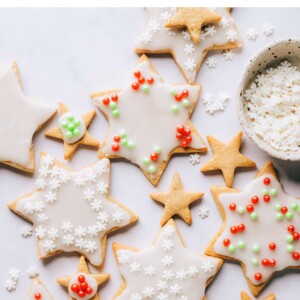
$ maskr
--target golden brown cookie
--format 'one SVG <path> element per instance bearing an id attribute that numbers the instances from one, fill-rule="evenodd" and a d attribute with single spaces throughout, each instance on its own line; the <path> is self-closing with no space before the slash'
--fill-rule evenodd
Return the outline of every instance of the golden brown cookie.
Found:
<path id="1" fill-rule="evenodd" d="M 34 278 L 30 287 L 26 295 L 25 300 L 44 300 L 42 299 L 49 300 L 54 300 L 54 299 L 50 294 L 49 292 L 39 278 L 35 277 L 37 278 Z"/>
<path id="2" fill-rule="evenodd" d="M 242 291 L 241 294 L 241 300 L 252 300 L 252 299 L 246 292 Z M 262 300 L 275 300 L 275 295 L 273 294 L 271 294 L 267 296 Z"/>
<path id="3" fill-rule="evenodd" d="M 252 179 L 242 191 L 226 187 L 214 186 L 211 189 L 212 193 L 224 222 L 222 226 L 210 244 L 205 253 L 209 255 L 239 262 L 241 266 L 251 291 L 254 296 L 258 296 L 261 291 L 272 278 L 273 274 L 287 268 L 298 269 L 300 256 L 300 216 L 299 218 L 300 204 L 299 199 L 285 193 L 279 182 L 274 169 L 272 163 L 267 163 L 258 173 L 253 181 Z"/>
<path id="4" fill-rule="evenodd" d="M 108 274 L 92 274 L 89 269 L 86 261 L 83 255 L 80 259 L 78 266 L 77 271 L 75 275 L 66 276 L 58 278 L 57 281 L 59 284 L 67 288 L 70 296 L 70 300 L 74 300 L 78 299 L 78 297 L 82 298 L 89 300 L 101 300 L 97 292 L 99 287 L 105 283 L 111 276 Z"/>
<path id="5" fill-rule="evenodd" d="M 61 117 L 59 121 L 59 126 L 56 127 L 45 132 L 45 136 L 51 138 L 59 140 L 64 143 L 64 158 L 67 160 L 71 158 L 75 153 L 77 149 L 80 145 L 84 146 L 97 148 L 99 145 L 99 143 L 87 130 L 90 125 L 96 114 L 94 110 L 84 114 L 82 117 L 72 112 L 62 103 L 60 103 L 60 109 Z"/>
<path id="6" fill-rule="evenodd" d="M 165 27 L 169 28 L 174 29 L 186 28 L 189 32 L 194 43 L 196 44 L 200 42 L 201 29 L 203 25 L 211 24 L 217 22 L 221 20 L 221 16 L 212 10 L 208 8 L 202 7 L 181 7 L 176 9 L 178 10 L 175 15 L 171 17 L 165 25 Z"/>
<path id="7" fill-rule="evenodd" d="M 161 192 L 151 193 L 150 196 L 152 199 L 164 205 L 165 206 L 162 217 L 160 223 L 161 225 L 165 225 L 166 222 L 176 215 L 180 216 L 187 224 L 192 224 L 192 218 L 191 213 L 189 209 L 189 205 L 200 199 L 204 194 L 200 192 L 196 193 L 188 192 L 184 190 L 180 176 L 178 172 L 176 172 L 173 177 L 171 185 L 169 192 Z"/>
<path id="8" fill-rule="evenodd" d="M 242 139 L 243 133 L 239 132 L 228 144 L 224 144 L 224 143 L 211 136 L 206 136 L 213 153 L 213 157 L 201 167 L 201 172 L 205 172 L 219 170 L 222 172 L 225 181 L 227 186 L 231 187 L 233 183 L 235 169 L 242 167 L 255 167 L 256 163 L 240 153 L 239 148 L 240 150 Z"/>

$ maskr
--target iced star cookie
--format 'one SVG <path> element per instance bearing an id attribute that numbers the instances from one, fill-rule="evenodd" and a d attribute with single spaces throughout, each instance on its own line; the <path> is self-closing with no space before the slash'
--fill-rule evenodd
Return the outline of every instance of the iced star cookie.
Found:
<path id="1" fill-rule="evenodd" d="M 64 158 L 68 160 L 75 154 L 75 152 L 80 145 L 84 146 L 97 148 L 99 145 L 99 143 L 87 130 L 95 116 L 96 112 L 93 110 L 81 116 L 77 113 L 69 110 L 63 103 L 60 103 L 60 111 L 61 115 L 58 126 L 45 132 L 45 136 L 51 138 L 57 139 L 63 141 L 64 145 Z"/>
<path id="2" fill-rule="evenodd" d="M 199 44 L 194 42 L 188 30 L 184 29 L 175 29 L 165 28 L 176 15 L 177 8 L 146 8 L 149 21 L 145 31 L 135 46 L 136 53 L 149 53 L 153 54 L 160 53 L 171 53 L 186 80 L 191 83 L 195 81 L 195 78 L 203 60 L 209 50 L 222 50 L 236 48 L 242 46 L 242 41 L 234 21 L 230 14 L 230 9 L 226 8 L 206 8 L 220 17 L 220 21 L 214 23 L 206 26 L 202 27 L 200 40 Z"/>
<path id="3" fill-rule="evenodd" d="M 252 300 L 252 299 L 246 292 L 242 291 L 241 294 L 241 300 Z M 273 294 L 271 294 L 266 297 L 262 299 L 264 300 L 275 300 L 275 295 Z"/>
<path id="4" fill-rule="evenodd" d="M 76 274 L 71 276 L 67 276 L 58 278 L 57 282 L 68 289 L 68 292 L 70 296 L 70 300 L 100 300 L 100 299 L 97 293 L 98 287 L 105 283 L 109 278 L 109 274 L 91 274 L 85 259 L 83 256 L 80 259 Z"/>
<path id="5" fill-rule="evenodd" d="M 157 184 L 173 153 L 203 152 L 207 150 L 204 143 L 189 119 L 198 100 L 201 86 L 185 84 L 179 85 L 169 84 L 163 81 L 147 57 L 143 55 L 129 80 L 129 84 L 120 89 L 96 93 L 91 96 L 94 102 L 108 119 L 110 129 L 99 152 L 99 157 L 116 158 L 124 157 L 139 167 L 152 184 Z"/>
<path id="6" fill-rule="evenodd" d="M 30 287 L 26 295 L 25 300 L 54 300 L 54 299 L 50 294 L 46 288 L 43 284 L 38 278 L 34 278 Z"/>
<path id="7" fill-rule="evenodd" d="M 48 154 L 43 153 L 41 156 L 39 172 L 38 176 L 35 182 L 36 188 L 34 191 L 19 198 L 9 203 L 9 208 L 20 216 L 33 223 L 38 242 L 38 256 L 43 259 L 61 252 L 76 252 L 80 253 L 84 256 L 95 266 L 102 266 L 104 262 L 107 235 L 112 232 L 136 221 L 137 216 L 112 198 L 109 192 L 110 165 L 108 159 L 101 159 L 95 164 L 77 171 L 73 171 L 63 164 L 55 160 Z"/>
<path id="8" fill-rule="evenodd" d="M 211 189 L 214 198 L 224 221 L 224 224 L 206 251 L 207 255 L 228 259 L 240 262 L 250 288 L 253 295 L 257 296 L 272 277 L 274 273 L 287 268 L 300 268 L 300 204 L 299 199 L 289 195 L 284 192 L 277 178 L 272 163 L 267 163 L 264 167 L 257 175 L 255 179 L 250 182 L 243 191 L 229 188 L 216 186 Z"/>
<path id="9" fill-rule="evenodd" d="M 4 68 L 0 70 L 0 119 L 1 123 L 0 136 L 1 143 L 0 152 L 0 163 L 25 172 L 34 173 L 34 152 L 32 139 L 36 131 L 38 131 L 46 121 L 50 119 L 56 112 L 56 107 L 47 103 L 39 101 L 36 99 L 27 97 L 24 93 L 21 82 L 19 70 L 17 64 L 13 63 L 10 67 Z"/>
<path id="10" fill-rule="evenodd" d="M 171 219 L 162 229 L 152 246 L 144 250 L 140 250 L 127 246 L 114 243 L 113 246 L 116 259 L 124 282 L 123 283 L 113 298 L 119 300 L 154 299 L 205 300 L 205 288 L 213 279 L 221 267 L 222 260 L 211 257 L 191 253 L 186 248 L 174 221 Z"/>
<path id="11" fill-rule="evenodd" d="M 178 172 L 176 172 L 173 177 L 171 187 L 169 192 L 159 192 L 151 193 L 150 196 L 152 199 L 164 205 L 165 206 L 162 218 L 160 223 L 163 225 L 170 219 L 175 215 L 179 216 L 188 224 L 192 224 L 192 218 L 189 206 L 193 203 L 205 195 L 201 192 L 194 193 L 185 191 L 183 186 L 181 180 L 180 176 Z"/>

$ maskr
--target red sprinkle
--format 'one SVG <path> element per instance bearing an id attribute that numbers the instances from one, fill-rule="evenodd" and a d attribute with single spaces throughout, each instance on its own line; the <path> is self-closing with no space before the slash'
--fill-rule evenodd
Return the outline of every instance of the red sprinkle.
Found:
<path id="1" fill-rule="evenodd" d="M 254 280 L 260 281 L 262 278 L 262 274 L 260 273 L 255 273 L 254 278 L 256 279 Z"/>
<path id="2" fill-rule="evenodd" d="M 79 291 L 78 294 L 78 296 L 82 298 L 86 296 L 86 293 L 83 291 Z"/>
<path id="3" fill-rule="evenodd" d="M 110 101 L 111 100 L 107 97 L 105 97 L 102 101 L 103 104 L 107 106 L 108 104 L 109 106 Z"/>
<path id="4" fill-rule="evenodd" d="M 188 97 L 189 93 L 189 91 L 187 90 L 183 90 L 181 94 L 183 98 L 184 96 L 185 98 Z"/>
<path id="5" fill-rule="evenodd" d="M 135 71 L 134 74 L 135 77 L 138 78 L 141 76 L 141 72 L 139 71 Z"/>
<path id="6" fill-rule="evenodd" d="M 83 282 L 85 282 L 85 276 L 83 275 L 79 275 L 78 277 L 78 281 L 82 283 Z"/>
<path id="7" fill-rule="evenodd" d="M 282 212 L 280 213 L 286 214 L 288 212 L 288 208 L 286 206 L 282 206 L 280 210 Z"/>
<path id="8" fill-rule="evenodd" d="M 232 212 L 233 211 L 236 209 L 236 204 L 235 203 L 231 203 L 229 206 L 229 208 Z"/>
<path id="9" fill-rule="evenodd" d="M 184 149 L 185 148 L 189 145 L 188 144 L 184 139 L 181 143 L 181 145 Z"/>
<path id="10" fill-rule="evenodd" d="M 192 139 L 192 137 L 191 136 L 187 136 L 186 135 L 185 140 L 188 144 L 191 143 Z"/>
<path id="11" fill-rule="evenodd" d="M 112 146 L 112 150 L 115 152 L 119 151 L 120 147 L 119 144 L 115 143 L 113 143 Z"/>
<path id="12" fill-rule="evenodd" d="M 264 182 L 265 185 L 269 185 L 271 181 L 270 178 L 266 178 L 268 177 L 264 178 L 263 182 Z"/>
<path id="13" fill-rule="evenodd" d="M 238 225 L 237 226 L 237 230 L 243 232 L 245 229 L 245 225 L 244 224 L 240 224 Z"/>
<path id="14" fill-rule="evenodd" d="M 261 263 L 262 263 L 262 265 L 266 267 L 267 266 L 269 265 L 269 260 L 267 259 L 263 259 Z"/>
<path id="15" fill-rule="evenodd" d="M 182 101 L 182 95 L 180 94 L 176 94 L 175 96 L 175 100 L 178 102 Z"/>
<path id="16" fill-rule="evenodd" d="M 275 250 L 276 248 L 276 244 L 274 243 L 270 243 L 269 246 L 270 251 L 271 250 Z"/>
<path id="17" fill-rule="evenodd" d="M 293 235 L 293 239 L 296 241 L 300 238 L 300 234 L 297 232 L 295 232 L 291 235 Z"/>
<path id="18" fill-rule="evenodd" d="M 133 83 L 132 84 L 132 89 L 134 90 L 138 90 L 139 88 L 139 83 L 135 82 Z"/>
<path id="19" fill-rule="evenodd" d="M 150 155 L 150 159 L 153 161 L 156 161 L 158 158 L 158 154 L 156 153 L 154 153 Z"/>
<path id="20" fill-rule="evenodd" d="M 269 262 L 270 266 L 273 267 L 276 265 L 276 260 L 274 259 L 270 259 Z"/>
<path id="21" fill-rule="evenodd" d="M 92 294 L 93 293 L 93 289 L 90 287 L 88 287 L 85 292 L 87 293 L 85 294 Z"/>
<path id="22" fill-rule="evenodd" d="M 79 290 L 79 286 L 77 284 L 73 284 L 72 283 L 71 288 L 72 291 L 77 293 Z"/>
<path id="23" fill-rule="evenodd" d="M 293 225 L 289 225 L 288 227 L 288 231 L 291 232 L 291 233 L 295 231 L 295 227 Z"/>
<path id="24" fill-rule="evenodd" d="M 111 97 L 111 99 L 113 102 L 117 102 L 118 100 L 118 95 L 117 94 L 113 94 Z"/>
<path id="25" fill-rule="evenodd" d="M 270 197 L 269 195 L 264 195 L 264 198 L 263 198 L 265 202 L 269 202 L 271 198 Z"/>
<path id="26" fill-rule="evenodd" d="M 147 80 L 147 81 L 149 84 L 153 84 L 154 82 L 154 78 L 153 77 L 149 77 Z"/>
<path id="27" fill-rule="evenodd" d="M 143 77 L 139 77 L 138 80 L 139 85 L 140 84 L 144 84 L 145 82 L 145 78 Z"/>
<path id="28" fill-rule="evenodd" d="M 120 136 L 114 136 L 114 141 L 116 142 L 120 142 L 121 139 Z"/>
<path id="29" fill-rule="evenodd" d="M 251 198 L 251 202 L 254 204 L 256 204 L 260 201 L 259 200 L 258 196 L 254 196 Z"/>
<path id="30" fill-rule="evenodd" d="M 176 138 L 180 140 L 180 138 L 181 140 L 183 136 L 181 132 L 180 134 L 179 132 L 176 134 Z"/>
<path id="31" fill-rule="evenodd" d="M 248 204 L 246 208 L 249 213 L 253 212 L 254 208 L 254 206 L 250 204 L 249 205 Z"/>
<path id="32" fill-rule="evenodd" d="M 38 299 L 36 300 L 41 299 L 42 295 L 39 293 L 35 293 L 34 297 L 36 298 L 34 299 Z"/>
<path id="33" fill-rule="evenodd" d="M 187 127 L 184 131 L 184 133 L 187 137 L 188 136 L 191 134 L 191 130 L 188 128 Z"/>
<path id="34" fill-rule="evenodd" d="M 184 133 L 185 129 L 186 128 L 182 125 L 178 125 L 176 128 L 177 132 L 182 133 Z"/>
<path id="35" fill-rule="evenodd" d="M 294 260 L 299 260 L 300 256 L 300 254 L 298 252 L 294 252 L 293 251 L 292 256 Z"/>
<path id="36" fill-rule="evenodd" d="M 224 239 L 223 241 L 223 245 L 226 247 L 228 247 L 230 244 L 231 243 L 229 239 Z"/>
<path id="37" fill-rule="evenodd" d="M 230 227 L 230 231 L 232 234 L 236 234 L 238 230 L 237 229 L 235 226 L 231 226 L 233 227 Z"/>

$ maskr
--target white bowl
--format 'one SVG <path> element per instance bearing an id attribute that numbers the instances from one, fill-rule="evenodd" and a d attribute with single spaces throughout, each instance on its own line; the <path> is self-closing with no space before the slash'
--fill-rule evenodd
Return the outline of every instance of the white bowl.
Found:
<path id="1" fill-rule="evenodd" d="M 283 40 L 276 40 L 259 50 L 247 64 L 243 73 L 241 81 L 239 85 L 237 99 L 237 107 L 239 120 L 248 137 L 260 148 L 270 155 L 283 160 L 287 160 L 300 161 L 300 146 L 298 151 L 280 151 L 273 148 L 253 131 L 253 123 L 249 118 L 247 114 L 247 109 L 245 103 L 244 92 L 249 86 L 257 74 L 272 66 L 276 65 L 284 60 L 288 60 L 299 68 L 300 64 L 300 40 L 294 39 L 285 39 Z"/>

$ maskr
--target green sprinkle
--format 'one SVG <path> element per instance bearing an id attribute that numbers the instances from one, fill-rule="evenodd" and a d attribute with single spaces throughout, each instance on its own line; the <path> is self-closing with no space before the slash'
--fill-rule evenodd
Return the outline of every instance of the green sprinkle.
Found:
<path id="1" fill-rule="evenodd" d="M 252 260 L 252 264 L 253 266 L 257 266 L 258 264 L 258 259 L 254 258 Z"/>
<path id="2" fill-rule="evenodd" d="M 190 104 L 189 100 L 185 99 L 182 101 L 182 106 L 186 108 L 189 107 Z"/>
<path id="3" fill-rule="evenodd" d="M 150 89 L 148 85 L 143 85 L 142 87 L 142 91 L 145 93 L 149 93 Z"/>
<path id="4" fill-rule="evenodd" d="M 261 191 L 262 195 L 267 195 L 268 193 L 268 189 L 264 189 Z"/>
<path id="5" fill-rule="evenodd" d="M 227 249 L 228 249 L 229 252 L 234 253 L 236 249 L 236 247 L 234 245 L 230 244 Z"/>
<path id="6" fill-rule="evenodd" d="M 287 235 L 286 237 L 286 241 L 289 243 L 293 242 L 293 236 L 291 235 Z"/>
<path id="7" fill-rule="evenodd" d="M 69 123 L 68 126 L 68 130 L 72 132 L 75 130 L 75 124 L 73 123 Z"/>
<path id="8" fill-rule="evenodd" d="M 109 107 L 113 110 L 115 110 L 117 108 L 117 104 L 115 102 L 111 102 L 109 105 Z"/>
<path id="9" fill-rule="evenodd" d="M 127 146 L 128 142 L 126 138 L 122 138 L 121 141 L 121 143 L 123 146 Z"/>
<path id="10" fill-rule="evenodd" d="M 128 149 L 132 150 L 132 148 L 133 150 L 135 146 L 133 142 L 132 141 L 128 141 L 127 145 Z"/>
<path id="11" fill-rule="evenodd" d="M 66 121 L 62 121 L 61 124 L 62 128 L 66 129 L 68 126 L 68 122 Z"/>
<path id="12" fill-rule="evenodd" d="M 81 120 L 80 119 L 76 119 L 74 122 L 75 126 L 77 127 L 81 124 Z"/>
<path id="13" fill-rule="evenodd" d="M 72 122 L 74 120 L 74 116 L 72 114 L 68 114 L 67 119 L 68 121 Z"/>
<path id="14" fill-rule="evenodd" d="M 291 212 L 287 212 L 285 215 L 286 219 L 291 220 L 293 217 L 293 213 Z"/>
<path id="15" fill-rule="evenodd" d="M 276 219 L 277 221 L 281 221 L 283 218 L 283 214 L 281 213 L 277 213 L 276 215 Z"/>
<path id="16" fill-rule="evenodd" d="M 154 151 L 155 153 L 160 154 L 161 152 L 161 148 L 159 146 L 155 146 Z"/>
<path id="17" fill-rule="evenodd" d="M 119 117 L 120 114 L 118 110 L 116 109 L 115 108 L 112 112 L 112 115 L 115 117 Z"/>
<path id="18" fill-rule="evenodd" d="M 298 206 L 298 212 L 300 215 L 300 206 Z"/>
<path id="19" fill-rule="evenodd" d="M 75 137 L 76 135 L 76 137 L 80 135 L 80 130 L 77 128 L 76 127 L 73 133 Z"/>
<path id="20" fill-rule="evenodd" d="M 252 251 L 255 253 L 258 253 L 260 250 L 260 246 L 256 244 L 255 243 L 252 247 Z"/>
<path id="21" fill-rule="evenodd" d="M 144 157 L 143 161 L 144 165 L 149 166 L 150 164 L 150 159 L 148 157 Z"/>
<path id="22" fill-rule="evenodd" d="M 280 211 L 281 209 L 281 205 L 280 204 L 276 204 L 275 207 L 277 211 Z"/>
<path id="23" fill-rule="evenodd" d="M 154 173 L 156 170 L 155 166 L 151 165 L 152 166 L 149 166 L 148 170 L 150 173 Z"/>
<path id="24" fill-rule="evenodd" d="M 67 131 L 66 134 L 67 139 L 68 138 L 72 138 L 73 134 L 71 131 Z"/>
<path id="25" fill-rule="evenodd" d="M 179 108 L 178 105 L 172 105 L 172 112 L 174 113 L 178 113 L 179 112 Z"/>
<path id="26" fill-rule="evenodd" d="M 278 194 L 278 190 L 274 188 L 275 189 L 271 189 L 270 191 L 270 195 L 273 196 L 277 196 Z"/>
<path id="27" fill-rule="evenodd" d="M 245 208 L 241 206 L 239 206 L 237 210 L 239 214 L 243 214 L 245 212 Z"/>
<path id="28" fill-rule="evenodd" d="M 258 217 L 257 212 L 252 212 L 250 215 L 251 219 L 253 220 L 257 220 Z"/>
<path id="29" fill-rule="evenodd" d="M 239 242 L 238 243 L 238 248 L 242 250 L 245 249 L 245 243 L 241 241 Z"/>
<path id="30" fill-rule="evenodd" d="M 125 130 L 121 130 L 119 131 L 120 135 L 121 138 L 126 138 L 127 135 L 126 134 Z"/>
<path id="31" fill-rule="evenodd" d="M 297 203 L 293 203 L 291 206 L 293 210 L 298 210 L 298 208 L 299 208 Z"/>
<path id="32" fill-rule="evenodd" d="M 170 90 L 170 94 L 171 96 L 175 96 L 176 95 L 176 91 L 175 88 L 171 88 Z"/>
<path id="33" fill-rule="evenodd" d="M 286 248 L 289 253 L 293 252 L 295 248 L 293 245 L 287 245 L 287 247 Z"/>

